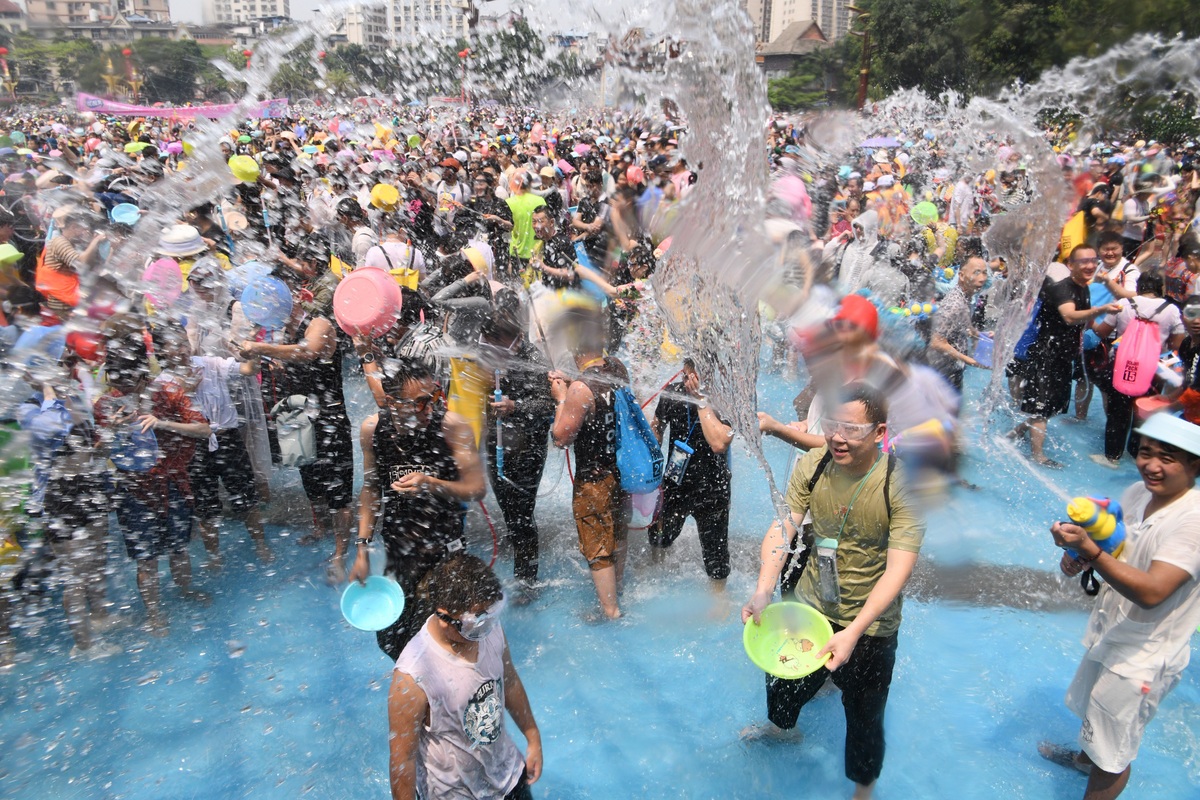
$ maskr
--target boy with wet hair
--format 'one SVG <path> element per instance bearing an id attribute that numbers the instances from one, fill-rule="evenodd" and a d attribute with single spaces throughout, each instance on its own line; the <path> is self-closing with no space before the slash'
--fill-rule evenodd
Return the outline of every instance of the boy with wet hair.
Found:
<path id="1" fill-rule="evenodd" d="M 389 695 L 390 777 L 393 800 L 413 800 L 417 797 L 480 797 L 528 800 L 533 797 L 528 787 L 539 779 L 542 768 L 541 736 L 523 685 L 514 665 L 499 618 L 505 603 L 498 578 L 481 559 L 461 551 L 431 570 L 425 582 L 431 615 L 397 660 Z M 507 710 L 528 741 L 524 758 L 504 727 L 503 710 Z"/>

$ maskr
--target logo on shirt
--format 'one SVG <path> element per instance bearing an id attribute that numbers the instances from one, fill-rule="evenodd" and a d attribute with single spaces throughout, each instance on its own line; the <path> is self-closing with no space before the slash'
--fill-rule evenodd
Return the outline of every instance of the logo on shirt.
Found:
<path id="1" fill-rule="evenodd" d="M 469 700 L 464 713 L 463 724 L 464 731 L 472 747 L 494 743 L 500 736 L 503 710 L 501 699 L 500 682 L 494 678 L 481 684 Z"/>
<path id="2" fill-rule="evenodd" d="M 424 468 L 420 465 L 392 465 L 389 470 L 389 479 L 388 484 L 389 486 L 407 475 L 420 472 L 423 472 Z"/>

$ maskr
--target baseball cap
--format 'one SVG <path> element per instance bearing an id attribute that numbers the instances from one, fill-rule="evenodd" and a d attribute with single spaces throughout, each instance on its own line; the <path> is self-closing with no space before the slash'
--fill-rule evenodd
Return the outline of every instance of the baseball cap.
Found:
<path id="1" fill-rule="evenodd" d="M 838 309 L 831 321 L 835 323 L 842 322 L 850 324 L 863 330 L 874 340 L 878 335 L 878 312 L 875 306 L 866 298 L 857 294 L 850 294 L 842 298 Z"/>

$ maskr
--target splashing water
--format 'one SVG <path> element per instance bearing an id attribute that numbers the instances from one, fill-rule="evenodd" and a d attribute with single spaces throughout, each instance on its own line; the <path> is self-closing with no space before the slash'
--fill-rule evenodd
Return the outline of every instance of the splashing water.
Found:
<path id="1" fill-rule="evenodd" d="M 784 510 L 762 447 L 755 416 L 762 337 L 760 303 L 791 321 L 818 319 L 828 308 L 780 289 L 780 252 L 764 232 L 768 179 L 764 133 L 769 117 L 762 78 L 754 62 L 751 29 L 740 4 L 731 0 L 677 0 L 662 7 L 627 10 L 600 5 L 585 12 L 587 23 L 617 39 L 638 22 L 685 44 L 680 55 L 651 70 L 612 65 L 630 112 L 687 125 L 686 156 L 704 168 L 671 233 L 676 243 L 652 279 L 672 339 L 698 360 L 714 404 L 732 423 L 764 470 L 778 514 Z M 931 98 L 905 91 L 880 102 L 867 117 L 832 111 L 808 118 L 809 148 L 803 157 L 812 174 L 844 162 L 863 137 L 884 130 L 933 131 L 948 144 L 947 163 L 954 174 L 991 167 L 996 142 L 1004 138 L 1027 157 L 1035 195 L 1032 203 L 996 218 L 984 239 L 992 253 L 1006 256 L 1012 278 L 1001 301 L 1006 309 L 996 334 L 996 369 L 981 410 L 986 420 L 1007 402 L 1001 366 L 1009 359 L 1057 245 L 1059 224 L 1069 210 L 1069 190 L 1036 121 L 1037 111 L 1047 107 L 1075 109 L 1088 118 L 1114 117 L 1127 93 L 1173 82 L 1194 91 L 1200 78 L 1199 43 L 1139 38 L 1096 59 L 1077 62 L 994 98 Z M 144 255 L 154 249 L 159 228 L 185 207 L 224 193 L 233 183 L 216 143 L 232 119 L 238 119 L 266 90 L 280 66 L 294 59 L 311 60 L 324 75 L 311 34 L 329 34 L 329 26 L 310 24 L 258 46 L 250 71 L 227 69 L 226 76 L 247 82 L 239 111 L 228 119 L 200 122 L 188 139 L 196 148 L 185 173 L 171 174 L 141 198 L 145 220 L 111 262 L 113 272 L 84 288 L 92 303 L 115 298 L 114 285 L 137 289 Z M 1052 497 L 1065 501 L 1068 493 L 1024 460 L 1012 445 L 1001 438 L 981 436 L 1004 461 L 1020 463 Z M 231 638 L 225 660 L 274 673 L 260 640 Z M 1188 773 L 1196 780 L 1195 719 L 1174 719 L 1170 727 L 1189 748 Z M 143 672 L 134 682 L 148 692 L 161 686 L 162 671 Z M 247 692 L 255 687 L 219 681 L 220 691 Z M 299 681 L 293 707 L 301 708 L 307 684 Z M 291 789 L 300 790 L 292 775 L 281 775 Z M 299 640 L 287 646 L 301 650 L 312 643 Z M 551 638 L 544 646 L 551 651 L 560 643 Z M 386 96 L 388 87 L 365 87 Z M 281 728 L 293 719 L 277 716 Z M 302 609 L 285 609 L 300 618 Z M 349 706 L 364 714 L 373 709 Z"/>

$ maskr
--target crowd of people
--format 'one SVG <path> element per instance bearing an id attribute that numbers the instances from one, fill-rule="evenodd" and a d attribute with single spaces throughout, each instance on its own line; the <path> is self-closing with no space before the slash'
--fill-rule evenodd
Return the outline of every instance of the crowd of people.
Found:
<path id="1" fill-rule="evenodd" d="M 221 570 L 231 520 L 244 525 L 261 563 L 278 557 L 261 517 L 277 472 L 297 468 L 313 517 L 301 545 L 331 548 L 325 575 L 333 585 L 367 578 L 376 539 L 408 600 L 399 619 L 376 637 L 396 670 L 389 702 L 393 796 L 527 797 L 542 768 L 539 730 L 498 619 L 506 602 L 524 602 L 540 591 L 537 501 L 550 446 L 572 449 L 572 514 L 603 618 L 619 618 L 632 506 L 618 462 L 621 390 L 632 386 L 667 462 L 646 535 L 655 562 L 665 560 L 689 516 L 696 521 L 706 578 L 722 593 L 730 568 L 732 410 L 706 395 L 705 354 L 670 336 L 653 280 L 704 170 L 686 157 L 688 129 L 674 120 L 555 117 L 536 112 L 407 109 L 247 120 L 219 136 L 180 120 L 83 117 L 38 111 L 9 119 L 0 144 L 0 282 L 9 476 L 4 533 L 10 549 L 48 547 L 77 659 L 119 655 L 104 633 L 129 622 L 110 612 L 105 561 L 110 524 L 134 563 L 149 634 L 168 635 L 171 615 L 158 578 L 162 556 L 183 602 L 212 603 L 192 569 L 192 530 L 203 543 L 203 571 Z M 759 413 L 759 429 L 796 447 L 784 518 L 764 535 L 757 585 L 741 616 L 755 622 L 779 589 L 822 611 L 835 630 L 825 667 L 799 681 L 767 677 L 768 736 L 785 732 L 829 677 L 842 691 L 847 720 L 846 771 L 858 797 L 869 797 L 884 763 L 883 719 L 897 648 L 902 592 L 915 567 L 925 531 L 916 495 L 955 474 L 965 371 L 990 367 L 990 333 L 1011 310 L 1006 259 L 988 253 L 985 234 L 994 218 L 1026 206 L 1039 190 L 1026 165 L 1037 156 L 996 140 L 994 168 L 976 174 L 956 164 L 936 131 L 901 132 L 888 145 L 856 148 L 841 165 L 819 171 L 802 127 L 781 120 L 767 132 L 769 234 L 784 245 L 780 277 L 806 304 L 830 310 L 818 324 L 768 326 L 780 368 L 807 375 L 792 422 Z M 1107 580 L 1070 702 L 1085 720 L 1084 756 L 1054 757 L 1090 770 L 1088 797 L 1114 797 L 1124 785 L 1142 726 L 1186 665 L 1187 633 L 1198 625 L 1196 522 L 1200 375 L 1200 239 L 1195 235 L 1197 145 L 1106 142 L 1058 161 L 1078 200 L 1079 239 L 1048 272 L 1023 346 L 1007 370 L 1034 461 L 1046 467 L 1047 420 L 1071 407 L 1084 420 L 1097 387 L 1108 419 L 1099 463 L 1116 466 L 1131 453 L 1142 476 L 1125 506 L 1132 542 L 1121 559 L 1095 553 L 1077 525 L 1054 526 L 1068 575 L 1089 565 Z M 1173 423 L 1134 423 L 1138 399 L 1113 384 L 1114 340 L 1149 319 L 1183 367 L 1143 393 L 1183 412 Z M 400 285 L 400 301 L 380 336 L 353 329 L 334 310 L 339 283 L 361 270 L 377 270 Z M 513 579 L 506 591 L 489 565 L 466 553 L 465 510 L 492 490 L 512 553 Z M 364 382 L 377 408 L 357 430 L 362 461 L 356 464 L 346 382 Z M 8 625 L 21 580 L 0 595 L 0 661 L 12 666 L 16 639 Z M 1134 725 L 1100 695 L 1144 681 Z M 1143 625 L 1161 626 L 1167 638 L 1137 651 L 1137 675 L 1123 668 Z M 195 175 L 201 147 L 230 167 L 216 184 Z M 507 709 L 529 743 L 523 755 L 503 728 Z M 1155 516 L 1170 506 L 1170 531 Z"/>

